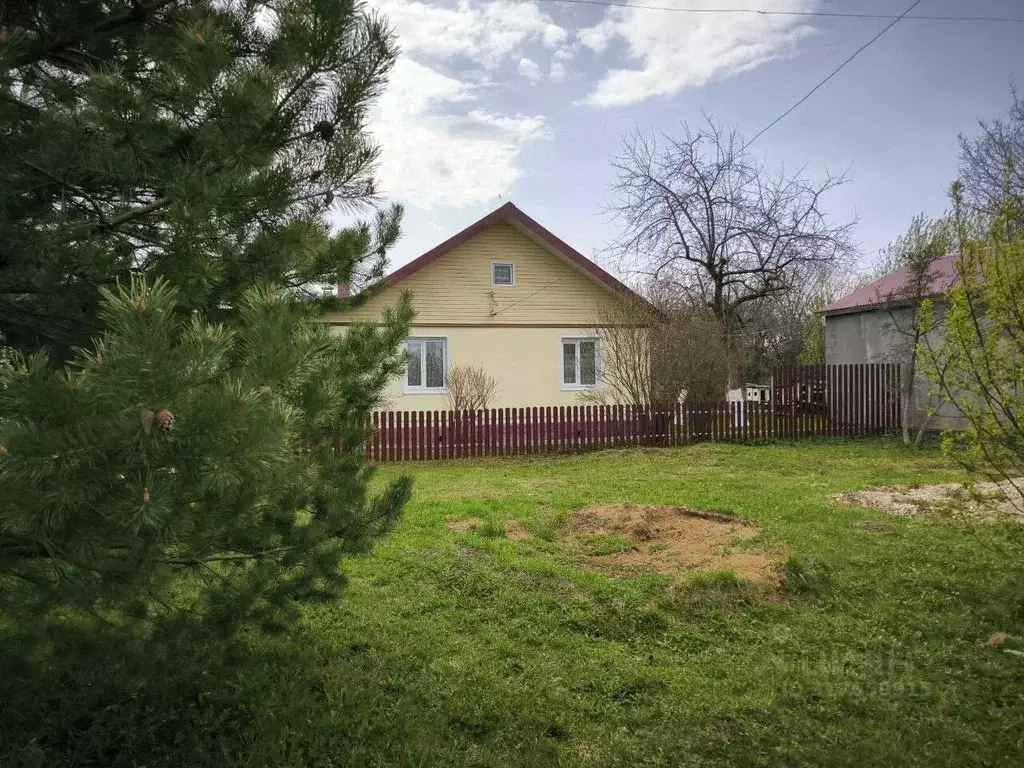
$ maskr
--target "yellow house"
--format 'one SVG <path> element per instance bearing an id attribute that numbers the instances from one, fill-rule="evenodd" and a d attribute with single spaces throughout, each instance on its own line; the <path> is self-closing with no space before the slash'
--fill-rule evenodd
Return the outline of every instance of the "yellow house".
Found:
<path id="1" fill-rule="evenodd" d="M 579 404 L 581 393 L 601 388 L 602 349 L 595 329 L 609 303 L 636 297 L 630 289 L 509 202 L 390 275 L 382 291 L 356 310 L 329 316 L 327 321 L 341 328 L 354 322 L 373 322 L 405 289 L 412 291 L 417 317 L 406 344 L 410 363 L 401 377 L 390 385 L 387 407 L 397 410 L 442 410 L 449 407 L 445 397 L 447 375 L 453 365 L 480 367 L 497 380 L 498 390 L 488 407 L 516 407 Z"/>

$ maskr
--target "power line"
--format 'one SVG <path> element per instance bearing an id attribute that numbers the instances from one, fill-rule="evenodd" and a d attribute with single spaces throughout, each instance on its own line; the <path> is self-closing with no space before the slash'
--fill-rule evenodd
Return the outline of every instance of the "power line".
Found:
<path id="1" fill-rule="evenodd" d="M 900 20 L 904 15 L 848 12 L 806 11 L 783 11 L 742 8 L 694 8 L 633 4 L 608 0 L 535 0 L 539 2 L 562 4 L 589 5 L 603 7 L 611 7 L 682 13 L 711 14 L 752 14 L 765 16 L 812 17 L 869 19 L 891 19 Z M 909 20 L 1024 23 L 1024 18 L 960 15 L 915 15 L 906 17 Z"/>
<path id="2" fill-rule="evenodd" d="M 915 0 L 906 10 L 858 49 L 795 103 L 760 131 L 741 148 L 741 152 L 748 147 L 761 136 L 796 109 L 829 81 L 854 59 L 893 27 L 919 4 L 922 0 Z"/>
<path id="3" fill-rule="evenodd" d="M 564 275 L 544 285 L 540 288 L 522 299 L 504 306 L 496 311 L 491 312 L 492 317 L 521 304 L 527 301 L 566 277 L 568 275 Z"/>

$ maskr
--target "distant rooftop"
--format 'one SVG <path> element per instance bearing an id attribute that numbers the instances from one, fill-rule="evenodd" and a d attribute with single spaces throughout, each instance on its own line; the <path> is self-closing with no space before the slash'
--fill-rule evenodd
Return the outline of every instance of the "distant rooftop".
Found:
<path id="1" fill-rule="evenodd" d="M 858 289 L 821 310 L 820 314 L 828 316 L 852 313 L 900 305 L 908 302 L 906 291 L 910 276 L 910 268 L 904 267 L 880 278 Z M 934 260 L 931 264 L 930 269 L 932 280 L 926 292 L 928 296 L 940 295 L 950 288 L 959 278 L 955 266 L 958 257 L 953 255 Z"/>

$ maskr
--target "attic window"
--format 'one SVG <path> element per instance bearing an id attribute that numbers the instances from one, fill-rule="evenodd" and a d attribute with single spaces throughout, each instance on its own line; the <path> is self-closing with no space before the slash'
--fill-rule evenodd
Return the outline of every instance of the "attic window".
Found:
<path id="1" fill-rule="evenodd" d="M 514 286 L 514 265 L 510 263 L 504 263 L 494 262 L 492 265 L 492 285 L 497 286 Z"/>

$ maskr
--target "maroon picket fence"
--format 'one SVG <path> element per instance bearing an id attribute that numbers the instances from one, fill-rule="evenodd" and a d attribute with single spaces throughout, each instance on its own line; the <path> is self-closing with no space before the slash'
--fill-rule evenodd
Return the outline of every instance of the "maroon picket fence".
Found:
<path id="1" fill-rule="evenodd" d="M 770 402 L 732 402 L 680 403 L 667 408 L 615 405 L 589 405 L 491 409 L 474 411 L 384 411 L 371 414 L 373 433 L 366 447 L 369 460 L 380 462 L 525 455 L 560 452 L 573 452 L 631 446 L 675 446 L 704 441 L 751 441 L 822 436 L 860 436 L 884 434 L 899 428 L 899 367 L 888 363 L 844 366 L 787 366 L 777 369 L 772 382 Z"/>

